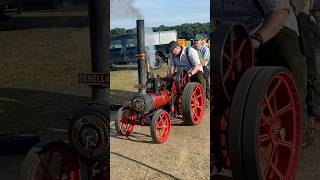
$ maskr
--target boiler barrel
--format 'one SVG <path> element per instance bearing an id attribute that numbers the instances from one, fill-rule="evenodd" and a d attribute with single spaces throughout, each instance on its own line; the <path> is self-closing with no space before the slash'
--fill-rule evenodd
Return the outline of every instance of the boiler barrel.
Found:
<path id="1" fill-rule="evenodd" d="M 141 94 L 138 96 L 133 98 L 131 103 L 132 107 L 135 111 L 143 113 L 148 112 L 154 109 L 159 108 L 169 103 L 170 99 L 169 91 L 165 89 L 165 90 L 160 91 L 160 94 L 151 93 L 145 94 Z"/>

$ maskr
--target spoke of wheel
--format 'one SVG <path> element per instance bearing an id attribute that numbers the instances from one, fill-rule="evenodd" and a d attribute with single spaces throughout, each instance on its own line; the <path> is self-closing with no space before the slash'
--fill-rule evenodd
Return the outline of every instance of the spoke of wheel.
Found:
<path id="1" fill-rule="evenodd" d="M 54 180 L 54 176 L 53 178 L 48 168 L 47 166 L 46 168 L 46 166 L 43 162 L 42 160 L 44 159 L 39 156 L 40 160 L 40 162 L 39 162 L 41 166 L 44 170 L 45 172 L 45 176 L 50 178 L 50 179 Z"/>
<path id="2" fill-rule="evenodd" d="M 225 51 L 223 54 L 224 57 L 228 62 L 230 64 L 234 63 L 232 61 L 232 59 Z"/>
<path id="3" fill-rule="evenodd" d="M 268 97 L 269 101 L 274 95 L 275 97 L 275 94 L 282 83 L 279 79 L 277 82 L 277 83 L 270 93 L 269 92 Z"/>
<path id="4" fill-rule="evenodd" d="M 261 157 L 263 160 L 267 162 L 268 160 L 266 156 L 266 155 L 270 148 L 271 148 L 272 151 L 273 144 L 271 143 L 269 143 L 267 147 L 262 151 L 260 151 Z"/>
<path id="5" fill-rule="evenodd" d="M 267 104 L 269 111 L 271 115 L 272 120 L 274 117 L 274 113 L 269 101 L 268 97 L 265 95 L 264 97 L 265 101 Z"/>
<path id="6" fill-rule="evenodd" d="M 273 170 L 278 176 L 280 179 L 284 179 L 284 175 L 282 174 L 278 168 L 274 163 L 270 162 L 270 165 Z"/>
<path id="7" fill-rule="evenodd" d="M 279 155 L 278 151 L 278 147 L 277 145 L 276 150 L 274 162 L 275 165 L 277 165 L 278 161 L 278 155 Z M 270 180 L 272 178 L 274 174 L 273 171 L 272 172 L 269 176 Z"/>
<path id="8" fill-rule="evenodd" d="M 279 145 L 285 147 L 289 148 L 290 150 L 292 146 L 292 142 L 290 141 L 280 140 Z"/>
<path id="9" fill-rule="evenodd" d="M 233 66 L 234 65 L 230 64 L 229 65 L 226 72 L 225 73 L 223 79 L 225 81 L 228 79 L 229 75 L 231 72 L 233 68 Z"/>
<path id="10" fill-rule="evenodd" d="M 195 111 L 193 114 L 195 116 L 194 120 L 196 118 L 198 121 L 199 117 L 198 115 Z"/>
<path id="11" fill-rule="evenodd" d="M 258 142 L 259 140 L 259 144 L 260 144 L 270 139 L 270 136 L 267 134 L 263 134 L 265 135 L 260 135 L 259 138 Z"/>
<path id="12" fill-rule="evenodd" d="M 287 112 L 288 111 L 292 110 L 291 102 L 288 103 L 290 104 L 288 104 L 277 111 L 274 115 L 274 117 L 278 117 Z"/>
<path id="13" fill-rule="evenodd" d="M 267 161 L 267 165 L 264 172 L 264 178 L 266 176 L 269 170 L 271 163 L 272 165 L 272 160 L 274 155 L 278 149 L 276 146 L 271 146 L 271 154 L 267 160 L 267 157 L 263 158 Z"/>
<path id="14" fill-rule="evenodd" d="M 193 98 L 196 99 L 197 99 L 202 96 L 201 94 L 195 97 Z"/>
<path id="15" fill-rule="evenodd" d="M 266 124 L 270 126 L 272 122 L 272 118 L 266 117 L 265 114 L 261 113 L 260 116 L 260 117 Z"/>
<path id="16" fill-rule="evenodd" d="M 245 44 L 247 41 L 247 39 L 243 39 L 243 40 L 240 45 L 236 53 L 235 58 L 236 59 L 238 59 L 240 56 Z"/>

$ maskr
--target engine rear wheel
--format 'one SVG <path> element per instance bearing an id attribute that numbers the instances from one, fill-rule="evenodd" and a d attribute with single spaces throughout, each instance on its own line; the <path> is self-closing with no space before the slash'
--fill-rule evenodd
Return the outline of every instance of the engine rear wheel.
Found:
<path id="1" fill-rule="evenodd" d="M 242 150 L 244 166 L 246 170 L 247 179 L 282 180 L 290 180 L 295 178 L 300 153 L 301 141 L 301 107 L 298 92 L 292 77 L 286 69 L 278 67 L 264 67 L 252 83 L 250 91 L 247 92 L 247 98 L 242 120 Z"/>
<path id="2" fill-rule="evenodd" d="M 202 119 L 204 112 L 204 93 L 202 88 L 200 84 L 196 82 L 189 82 L 184 88 L 182 96 L 182 107 L 183 119 L 186 125 L 196 125 L 200 123 Z"/>

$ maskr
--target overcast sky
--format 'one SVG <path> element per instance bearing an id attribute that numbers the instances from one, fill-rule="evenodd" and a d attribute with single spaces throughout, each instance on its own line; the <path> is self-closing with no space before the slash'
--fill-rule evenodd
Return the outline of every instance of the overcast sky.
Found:
<path id="1" fill-rule="evenodd" d="M 111 0 L 110 12 L 111 14 L 110 18 L 111 23 L 110 25 L 111 29 L 118 27 L 127 29 L 134 28 L 136 23 L 136 19 L 141 19 L 142 17 L 145 21 L 145 26 L 152 27 L 156 27 L 162 25 L 168 26 L 179 25 L 185 23 L 191 23 L 200 22 L 202 23 L 210 21 L 210 0 Z"/>

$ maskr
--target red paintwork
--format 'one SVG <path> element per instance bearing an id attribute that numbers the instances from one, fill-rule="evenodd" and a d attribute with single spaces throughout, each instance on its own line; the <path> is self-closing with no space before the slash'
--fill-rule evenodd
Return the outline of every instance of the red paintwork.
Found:
<path id="1" fill-rule="evenodd" d="M 154 93 L 148 93 L 148 95 L 150 95 L 153 99 L 154 105 L 154 109 L 160 108 L 161 107 L 169 103 L 170 99 L 169 91 L 165 89 L 161 91 L 160 92 L 161 95 L 157 95 Z"/>

